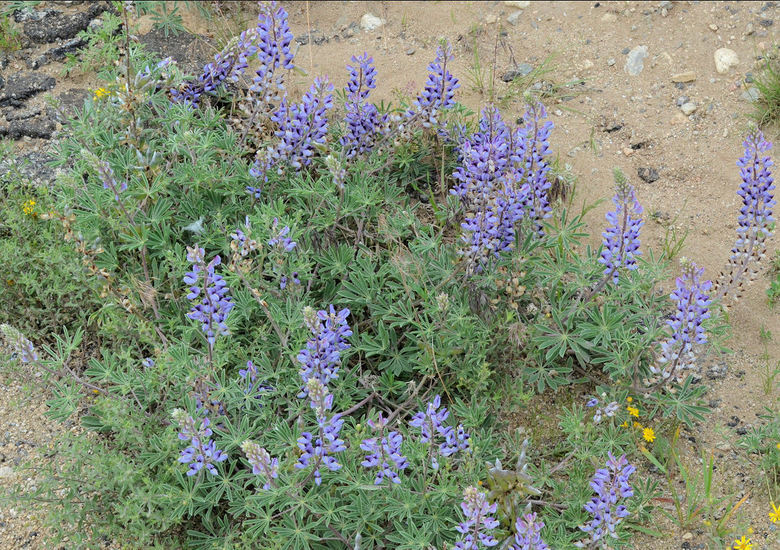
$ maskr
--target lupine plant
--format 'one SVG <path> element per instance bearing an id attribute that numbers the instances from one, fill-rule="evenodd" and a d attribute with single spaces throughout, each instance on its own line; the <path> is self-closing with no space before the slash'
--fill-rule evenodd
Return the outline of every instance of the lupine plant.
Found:
<path id="1" fill-rule="evenodd" d="M 457 103 L 452 46 L 440 45 L 421 93 L 385 109 L 368 101 L 380 76 L 368 52 L 351 59 L 342 105 L 328 80 L 318 76 L 301 99 L 287 90 L 283 81 L 294 63 L 286 11 L 275 4 L 263 4 L 257 26 L 241 35 L 196 75 L 183 77 L 173 61 L 157 61 L 131 40 L 104 93 L 96 94 L 72 121 L 60 147 L 57 205 L 35 222 L 61 226 L 64 243 L 79 258 L 94 295 L 89 328 L 97 352 L 82 370 L 73 366 L 85 331 L 80 327 L 55 335 L 53 346 L 3 323 L 4 349 L 52 388 L 51 416 L 80 422 L 85 431 L 68 430 L 59 447 L 61 462 L 42 466 L 49 475 L 32 496 L 50 501 L 52 536 L 77 547 L 98 547 L 108 536 L 133 547 L 254 548 L 552 548 L 626 546 L 626 517 L 645 522 L 654 494 L 652 486 L 627 483 L 641 457 L 623 400 L 642 394 L 644 409 L 689 425 L 703 418 L 702 385 L 692 386 L 696 357 L 719 327 L 721 298 L 754 271 L 772 229 L 773 188 L 767 144 L 759 133 L 749 138 L 741 162 L 743 210 L 728 281 L 713 291 L 700 269 L 686 262 L 670 301 L 658 290 L 673 259 L 640 244 L 641 194 L 617 174 L 617 192 L 601 248 L 584 246 L 589 208 L 576 215 L 550 193 L 557 169 L 548 142 L 553 128 L 542 104 L 529 105 L 516 126 L 492 104 L 476 115 Z M 596 398 L 574 396 L 543 445 L 533 446 L 535 425 L 519 439 L 511 429 L 518 395 L 544 394 L 575 382 Z M 417 185 L 433 174 L 441 192 L 422 202 L 404 178 L 411 173 Z M 245 82 L 242 75 L 255 55 L 261 69 Z"/>

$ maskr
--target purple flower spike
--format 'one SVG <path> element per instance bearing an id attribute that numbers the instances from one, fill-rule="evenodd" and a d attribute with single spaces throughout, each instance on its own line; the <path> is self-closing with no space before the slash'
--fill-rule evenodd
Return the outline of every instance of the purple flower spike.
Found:
<path id="1" fill-rule="evenodd" d="M 247 440 L 241 446 L 242 451 L 246 454 L 248 461 L 253 468 L 253 474 L 264 476 L 265 480 L 263 487 L 264 491 L 270 489 L 274 479 L 278 479 L 278 458 L 271 458 L 267 450 L 254 442 Z"/>
<path id="2" fill-rule="evenodd" d="M 316 379 L 326 386 L 332 379 L 336 378 L 341 362 L 341 352 L 351 347 L 345 340 L 353 334 L 346 320 L 350 312 L 346 308 L 341 310 L 337 313 L 333 305 L 329 305 L 329 312 L 322 310 L 318 312 L 309 307 L 304 309 L 304 321 L 312 334 L 312 338 L 308 340 L 305 348 L 301 350 L 297 358 L 301 366 L 300 374 L 304 385 L 302 392 L 298 397 L 305 397 L 308 393 L 307 384 L 312 379 Z"/>
<path id="3" fill-rule="evenodd" d="M 187 261 L 193 263 L 192 270 L 185 275 L 183 281 L 190 286 L 190 293 L 186 296 L 190 300 L 195 300 L 202 294 L 201 302 L 195 304 L 187 315 L 191 319 L 200 321 L 202 330 L 207 338 L 210 350 L 215 345 L 217 334 L 226 335 L 230 333 L 226 323 L 227 317 L 234 305 L 229 295 L 229 290 L 225 281 L 220 275 L 216 274 L 215 269 L 221 262 L 220 256 L 216 255 L 208 265 L 204 265 L 204 249 L 197 247 L 192 248 L 188 247 Z M 203 274 L 203 283 L 199 284 L 201 274 Z"/>
<path id="4" fill-rule="evenodd" d="M 516 526 L 515 543 L 511 546 L 512 550 L 549 550 L 549 546 L 543 541 L 540 534 L 545 525 L 543 521 L 537 521 L 537 513 L 528 513 L 523 516 L 516 519 L 515 528 Z"/>
<path id="5" fill-rule="evenodd" d="M 723 298 L 732 292 L 735 299 L 739 298 L 743 285 L 753 280 L 758 274 L 757 263 L 764 257 L 766 250 L 766 240 L 771 237 L 774 222 L 773 207 L 776 203 L 773 192 L 775 187 L 771 171 L 773 162 L 767 153 L 773 145 L 766 140 L 759 130 L 747 137 L 743 145 L 745 149 L 744 155 L 737 162 L 742 180 L 738 193 L 742 200 L 738 221 L 737 238 L 727 267 L 718 280 L 717 298 Z"/>
<path id="6" fill-rule="evenodd" d="M 479 491 L 476 487 L 467 487 L 464 492 L 464 497 L 461 507 L 466 520 L 460 523 L 456 529 L 463 535 L 462 539 L 455 543 L 454 547 L 459 550 L 478 550 L 480 546 L 491 547 L 498 545 L 499 541 L 489 532 L 498 527 L 499 523 L 492 515 L 496 513 L 497 503 L 489 504 L 487 500 L 487 493 Z"/>
<path id="7" fill-rule="evenodd" d="M 350 75 L 350 79 L 346 87 L 347 97 L 345 120 L 346 127 L 340 141 L 344 149 L 344 154 L 347 159 L 372 150 L 377 139 L 387 131 L 388 115 L 380 115 L 375 105 L 365 102 L 371 90 L 376 87 L 376 68 L 372 65 L 374 60 L 365 53 L 360 57 L 353 56 L 351 60 L 355 65 L 346 65 Z"/>
<path id="8" fill-rule="evenodd" d="M 302 469 L 312 466 L 316 486 L 321 484 L 320 466 L 324 466 L 332 471 L 338 471 L 342 466 L 332 455 L 346 450 L 344 441 L 338 436 L 343 425 L 343 420 L 339 414 L 335 414 L 328 418 L 327 413 L 332 407 L 333 395 L 329 393 L 327 387 L 315 378 L 311 378 L 307 384 L 307 393 L 311 400 L 311 406 L 315 411 L 318 424 L 318 434 L 314 435 L 310 432 L 303 432 L 298 440 L 298 446 L 302 453 L 295 468 Z"/>
<path id="9" fill-rule="evenodd" d="M 651 365 L 652 374 L 660 374 L 663 380 L 674 379 L 681 382 L 685 370 L 694 368 L 696 364 L 695 344 L 705 344 L 707 340 L 702 322 L 710 317 L 709 308 L 711 300 L 707 293 L 712 287 L 711 281 L 701 281 L 704 268 L 698 268 L 693 262 L 683 258 L 683 275 L 676 279 L 676 290 L 669 296 L 676 305 L 676 310 L 673 316 L 667 323 L 672 328 L 672 336 L 661 344 L 661 354 L 657 365 Z"/>
<path id="10" fill-rule="evenodd" d="M 618 460 L 609 452 L 606 468 L 597 470 L 590 484 L 596 494 L 584 507 L 594 518 L 585 525 L 580 526 L 580 530 L 590 534 L 590 538 L 574 543 L 577 548 L 591 547 L 598 543 L 602 542 L 605 535 L 617 539 L 616 527 L 629 513 L 624 504 L 617 504 L 620 500 L 633 496 L 633 490 L 628 481 L 631 474 L 635 471 L 635 467 L 630 465 L 624 454 Z"/>
<path id="11" fill-rule="evenodd" d="M 223 451 L 216 448 L 215 442 L 209 439 L 213 431 L 208 427 L 210 422 L 207 416 L 201 422 L 200 427 L 196 428 L 196 420 L 181 409 L 174 409 L 172 417 L 180 426 L 180 432 L 178 436 L 181 441 L 190 441 L 190 446 L 183 450 L 178 461 L 184 464 L 189 464 L 190 468 L 187 473 L 188 476 L 196 475 L 205 467 L 207 471 L 217 477 L 218 473 L 214 463 L 226 461 L 228 457 Z"/>
<path id="12" fill-rule="evenodd" d="M 438 439 L 442 439 L 438 446 L 438 454 L 445 457 L 451 456 L 460 451 L 469 451 L 469 436 L 461 424 L 456 430 L 444 424 L 449 415 L 447 407 L 441 407 L 441 398 L 438 394 L 427 405 L 425 411 L 421 411 L 415 414 L 409 424 L 420 430 L 419 442 L 428 444 L 430 448 L 431 464 L 434 470 L 438 470 L 438 460 L 433 451 Z"/>
<path id="13" fill-rule="evenodd" d="M 427 128 L 438 126 L 439 122 L 438 117 L 441 110 L 455 106 L 454 94 L 455 90 L 460 87 L 458 80 L 448 71 L 448 64 L 452 58 L 452 48 L 448 45 L 438 47 L 436 60 L 428 66 L 429 73 L 424 90 L 417 98 L 414 103 L 415 109 L 409 112 L 409 116 L 420 115 L 422 125 Z"/>
<path id="14" fill-rule="evenodd" d="M 294 68 L 293 55 L 290 49 L 293 38 L 288 22 L 288 14 L 281 6 L 277 7 L 276 1 L 263 6 L 262 10 L 258 17 L 258 21 L 256 30 L 258 47 L 257 54 L 261 65 L 257 72 L 251 89 L 261 101 L 267 103 L 281 99 L 281 94 L 284 90 L 284 72 Z"/>
<path id="15" fill-rule="evenodd" d="M 379 432 L 378 437 L 366 439 L 361 442 L 360 448 L 369 453 L 361 464 L 368 468 L 377 468 L 375 485 L 380 485 L 386 477 L 393 483 L 400 484 L 399 472 L 408 466 L 407 459 L 401 454 L 402 436 L 399 432 L 393 431 L 385 436 L 385 430 L 387 423 L 387 419 L 382 417 L 381 412 L 376 423 L 371 420 L 366 421 L 372 429 Z"/>
<path id="16" fill-rule="evenodd" d="M 517 130 L 515 139 L 518 144 L 516 151 L 521 160 L 517 167 L 519 178 L 529 184 L 530 192 L 525 195 L 527 215 L 533 222 L 533 230 L 540 236 L 544 235 L 542 220 L 549 218 L 551 214 L 551 207 L 549 203 L 548 192 L 551 186 L 547 176 L 550 166 L 546 158 L 550 153 L 549 148 L 549 137 L 553 127 L 552 121 L 546 120 L 547 114 L 544 106 L 540 103 L 529 107 L 524 116 L 526 126 Z"/>
<path id="17" fill-rule="evenodd" d="M 639 250 L 640 241 L 639 237 L 640 229 L 644 223 L 641 217 L 643 210 L 636 199 L 634 189 L 620 172 L 616 170 L 615 174 L 616 184 L 616 195 L 612 198 L 617 210 L 606 213 L 606 218 L 610 225 L 603 233 L 603 240 L 604 248 L 598 261 L 605 266 L 604 275 L 611 276 L 614 284 L 618 284 L 619 276 L 619 268 L 624 267 L 629 270 L 637 269 L 636 256 L 642 254 Z"/>

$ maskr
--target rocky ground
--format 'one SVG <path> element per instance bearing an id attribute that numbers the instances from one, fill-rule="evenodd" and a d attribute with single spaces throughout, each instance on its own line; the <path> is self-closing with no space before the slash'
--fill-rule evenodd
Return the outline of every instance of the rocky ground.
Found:
<path id="1" fill-rule="evenodd" d="M 369 52 L 377 63 L 379 82 L 374 98 L 387 101 L 424 85 L 427 67 L 441 38 L 453 43 L 456 57 L 452 71 L 461 81 L 459 100 L 476 110 L 494 95 L 509 117 L 522 114 L 522 91 L 549 92 L 548 105 L 553 122 L 552 149 L 577 178 L 575 205 L 612 196 L 612 167 L 619 167 L 630 177 L 648 216 L 643 245 L 659 250 L 669 226 L 688 234 L 681 254 L 694 259 L 714 278 L 726 261 L 735 236 L 739 175 L 735 165 L 756 95 L 753 83 L 764 57 L 774 51 L 780 20 L 775 2 L 524 2 L 285 2 L 298 48 L 296 62 L 306 74 L 294 74 L 289 91 L 298 95 L 317 74 L 328 74 L 338 87 L 346 82 L 345 64 L 351 55 Z M 68 129 L 63 123 L 101 83 L 91 74 L 62 75 L 64 55 L 86 46 L 76 35 L 91 25 L 99 25 L 107 3 L 41 2 L 33 9 L 15 13 L 14 22 L 23 31 L 21 50 L 0 55 L 0 136 L 12 141 L 12 154 L 0 162 L 0 180 L 15 163 L 32 179 L 45 186 L 57 174 L 44 164 L 59 136 Z M 753 461 L 735 448 L 736 438 L 758 423 L 763 406 L 776 397 L 763 395 L 759 332 L 763 326 L 776 336 L 768 349 L 772 362 L 780 359 L 780 317 L 766 305 L 767 278 L 761 275 L 731 312 L 734 355 L 708 358 L 702 373 L 713 412 L 708 423 L 683 438 L 690 465 L 704 452 L 714 452 L 719 492 L 747 499 L 737 516 L 738 537 L 753 529 L 754 550 L 780 548 L 778 533 L 768 519 L 769 504 L 765 486 Z M 36 482 L 18 468 L 27 459 L 44 455 L 51 438 L 62 428 L 42 418 L 44 396 L 28 393 L 14 378 L 4 378 L 8 397 L 0 402 L 0 485 Z M 188 71 L 196 71 L 230 35 L 250 26 L 257 14 L 254 2 L 210 3 L 218 18 L 205 22 L 195 10 L 183 9 L 184 24 L 192 33 L 167 37 L 152 28 L 150 17 L 142 18 L 139 39 L 162 56 L 171 55 Z M 0 508 L 0 547 L 39 548 L 40 529 L 36 514 Z M 661 540 L 638 536 L 634 548 L 714 548 L 702 529 L 683 530 L 659 516 L 656 527 L 669 535 Z M 594 210 L 588 221 L 596 244 L 608 203 Z"/>

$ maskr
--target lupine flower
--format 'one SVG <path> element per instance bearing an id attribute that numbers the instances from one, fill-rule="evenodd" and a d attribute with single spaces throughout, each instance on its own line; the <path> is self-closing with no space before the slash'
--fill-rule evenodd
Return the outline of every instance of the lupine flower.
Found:
<path id="1" fill-rule="evenodd" d="M 298 271 L 291 273 L 291 279 L 292 283 L 296 286 L 300 286 L 301 283 L 298 277 Z M 286 288 L 289 280 L 287 276 L 283 275 L 280 280 L 280 289 L 283 290 Z"/>
<path id="2" fill-rule="evenodd" d="M 639 250 L 640 241 L 639 237 L 640 229 L 644 223 L 641 217 L 643 210 L 636 199 L 634 189 L 619 170 L 615 170 L 616 194 L 613 199 L 616 209 L 607 213 L 606 218 L 610 225 L 602 234 L 604 248 L 598 261 L 605 266 L 604 275 L 611 276 L 614 284 L 618 284 L 619 276 L 619 268 L 624 267 L 629 270 L 637 269 L 636 256 L 642 254 Z"/>
<path id="3" fill-rule="evenodd" d="M 345 340 L 353 334 L 347 322 L 350 311 L 346 308 L 341 310 L 337 313 L 333 305 L 329 305 L 329 312 L 324 310 L 316 311 L 312 308 L 308 307 L 304 309 L 304 322 L 313 335 L 307 342 L 306 347 L 298 354 L 297 359 L 301 366 L 300 374 L 304 385 L 303 391 L 298 397 L 304 397 L 307 393 L 306 385 L 313 377 L 326 386 L 337 375 L 341 362 L 340 352 L 351 347 Z"/>
<path id="4" fill-rule="evenodd" d="M 267 450 L 254 442 L 247 440 L 242 443 L 241 448 L 246 455 L 248 461 L 253 468 L 253 475 L 261 475 L 265 477 L 264 490 L 270 489 L 273 479 L 278 479 L 278 458 L 271 458 Z"/>
<path id="5" fill-rule="evenodd" d="M 608 404 L 602 408 L 597 408 L 594 414 L 593 420 L 594 424 L 600 423 L 602 419 L 602 415 L 610 418 L 614 416 L 618 409 L 619 408 L 618 403 L 613 401 Z M 589 404 L 595 400 L 590 400 L 588 406 L 594 406 Z M 598 401 L 595 402 L 598 404 Z"/>
<path id="6" fill-rule="evenodd" d="M 278 228 L 279 224 L 278 218 L 274 218 L 271 229 L 272 233 L 272 238 L 268 241 L 268 245 L 272 247 L 277 247 L 287 252 L 293 251 L 297 243 L 293 241 L 287 236 L 291 230 L 287 225 L 281 229 Z"/>
<path id="7" fill-rule="evenodd" d="M 278 108 L 273 114 L 271 118 L 279 127 L 275 134 L 281 140 L 278 144 L 269 148 L 265 157 L 258 151 L 258 156 L 250 172 L 253 177 L 266 180 L 266 172 L 275 165 L 279 174 L 284 173 L 284 165 L 289 163 L 296 171 L 310 164 L 316 148 L 325 144 L 328 127 L 327 111 L 333 107 L 333 85 L 323 78 L 317 77 L 309 91 L 305 93 L 300 104 L 289 104 L 287 98 L 283 98 Z"/>
<path id="8" fill-rule="evenodd" d="M 114 172 L 110 165 L 107 161 L 100 160 L 95 154 L 85 149 L 82 149 L 82 155 L 96 171 L 103 185 L 103 188 L 113 192 L 115 200 L 119 201 L 119 194 L 127 189 L 127 183 L 124 181 L 118 183 L 115 177 Z"/>
<path id="9" fill-rule="evenodd" d="M 332 407 L 333 395 L 329 393 L 327 387 L 318 378 L 310 378 L 307 383 L 306 393 L 309 397 L 317 419 L 319 431 L 316 436 L 309 432 L 303 432 L 298 439 L 298 446 L 302 453 L 295 467 L 301 469 L 313 466 L 315 485 L 321 485 L 321 479 L 320 466 L 323 465 L 332 471 L 337 471 L 342 467 L 332 455 L 345 450 L 344 440 L 340 439 L 339 434 L 343 424 L 343 420 L 339 414 L 335 414 L 328 418 L 327 413 Z"/>
<path id="10" fill-rule="evenodd" d="M 672 318 L 666 323 L 672 328 L 672 336 L 661 344 L 661 354 L 657 365 L 651 365 L 652 374 L 660 374 L 664 380 L 672 378 L 681 381 L 684 370 L 695 368 L 694 344 L 706 344 L 707 340 L 702 322 L 710 317 L 709 308 L 711 300 L 707 292 L 711 289 L 712 281 L 701 281 L 704 268 L 698 268 L 693 262 L 683 258 L 681 262 L 683 266 L 682 276 L 676 279 L 676 290 L 669 296 L 676 305 L 676 310 Z"/>
<path id="11" fill-rule="evenodd" d="M 195 300 L 202 294 L 201 302 L 194 305 L 187 315 L 190 319 L 200 321 L 202 330 L 207 338 L 210 349 L 214 346 L 217 334 L 225 335 L 230 334 L 226 322 L 227 317 L 234 305 L 229 295 L 229 290 L 223 278 L 214 271 L 221 262 L 220 256 L 215 256 L 208 265 L 204 265 L 204 250 L 196 245 L 192 248 L 188 247 L 187 260 L 193 264 L 192 270 L 185 275 L 184 282 L 190 286 L 190 293 L 186 296 L 190 300 Z M 199 284 L 200 275 L 203 274 L 203 282 Z"/>
<path id="12" fill-rule="evenodd" d="M 528 184 L 521 183 L 514 165 L 510 162 L 512 155 L 511 148 L 515 145 L 511 133 L 501 118 L 497 109 L 491 106 L 483 110 L 479 130 L 461 145 L 459 152 L 461 163 L 452 176 L 458 182 L 451 193 L 460 197 L 466 211 L 465 219 L 461 226 L 464 231 L 462 238 L 466 248 L 461 252 L 468 263 L 470 272 L 480 272 L 491 256 L 498 257 L 500 252 L 511 248 L 515 241 L 515 225 L 521 218 L 530 188 Z"/>
<path id="13" fill-rule="evenodd" d="M 438 469 L 438 460 L 432 451 L 436 443 L 437 435 L 444 440 L 438 445 L 438 452 L 443 456 L 450 456 L 461 450 L 468 450 L 469 446 L 468 440 L 469 436 L 460 424 L 456 432 L 451 426 L 443 425 L 450 413 L 446 407 L 441 407 L 441 395 L 437 395 L 427 405 L 425 411 L 421 411 L 415 414 L 409 424 L 420 430 L 420 442 L 429 444 L 431 448 L 431 465 L 434 470 Z"/>
<path id="14" fill-rule="evenodd" d="M 288 22 L 288 15 L 283 7 L 277 5 L 275 1 L 264 6 L 258 17 L 256 32 L 258 47 L 257 51 L 260 67 L 256 73 L 251 90 L 265 103 L 279 100 L 284 89 L 284 71 L 293 70 L 293 55 L 290 49 L 293 38 Z"/>
<path id="15" fill-rule="evenodd" d="M 175 409 L 172 414 L 173 418 L 180 426 L 179 440 L 190 441 L 190 446 L 183 450 L 178 461 L 191 466 L 186 475 L 193 476 L 205 467 L 211 474 L 217 477 L 218 473 L 214 464 L 227 460 L 228 456 L 222 451 L 216 448 L 216 443 L 210 439 L 212 431 L 209 427 L 209 420 L 206 416 L 201 422 L 200 426 L 196 428 L 196 420 L 181 409 Z"/>
<path id="16" fill-rule="evenodd" d="M 386 476 L 393 483 L 400 484 L 399 471 L 405 469 L 408 465 L 407 459 L 401 454 L 402 436 L 399 432 L 393 431 L 385 436 L 385 429 L 387 425 L 387 419 L 380 414 L 377 421 L 367 420 L 368 425 L 374 430 L 379 432 L 379 436 L 362 440 L 360 448 L 369 453 L 361 464 L 368 468 L 378 468 L 375 480 L 375 485 L 380 485 Z"/>
<path id="17" fill-rule="evenodd" d="M 258 244 L 254 239 L 250 239 L 242 229 L 238 229 L 230 235 L 231 239 L 231 243 L 230 248 L 233 253 L 238 254 L 242 257 L 246 257 L 251 252 L 258 248 Z M 248 215 L 245 218 L 244 228 L 247 232 L 247 233 L 251 231 L 251 225 Z"/>
<path id="18" fill-rule="evenodd" d="M 262 190 L 260 187 L 248 186 L 246 188 L 246 192 L 250 194 L 254 199 L 258 200 L 261 198 Z"/>
<path id="19" fill-rule="evenodd" d="M 581 530 L 590 534 L 590 538 L 574 543 L 578 547 L 583 547 L 601 541 L 606 534 L 617 539 L 616 527 L 629 513 L 624 504 L 617 504 L 622 499 L 630 498 L 633 494 L 633 490 L 627 480 L 635 470 L 623 454 L 618 460 L 609 452 L 606 468 L 597 470 L 590 484 L 596 494 L 589 503 L 584 505 L 585 510 L 594 517 L 588 524 L 579 526 Z"/>
<path id="20" fill-rule="evenodd" d="M 516 531 L 515 538 L 515 542 L 512 546 L 512 550 L 549 550 L 549 546 L 543 540 L 540 534 L 545 525 L 543 521 L 536 521 L 537 517 L 537 513 L 527 513 L 521 517 L 517 517 L 515 525 Z"/>
<path id="21" fill-rule="evenodd" d="M 409 111 L 409 116 L 420 116 L 422 125 L 427 128 L 439 125 L 438 116 L 441 110 L 449 108 L 455 105 L 454 94 L 455 90 L 460 87 L 458 80 L 449 71 L 447 66 L 452 57 L 452 48 L 448 45 L 438 47 L 436 60 L 428 66 L 429 73 L 424 90 L 417 98 L 414 103 L 415 110 Z"/>
<path id="22" fill-rule="evenodd" d="M 485 492 L 480 491 L 475 487 L 467 487 L 464 492 L 464 497 L 461 507 L 466 519 L 457 526 L 457 531 L 463 535 L 462 539 L 455 543 L 454 548 L 461 550 L 477 550 L 480 546 L 489 547 L 496 546 L 499 541 L 489 532 L 498 527 L 499 523 L 491 514 L 495 514 L 497 507 L 497 503 L 489 504 Z"/>
<path id="23" fill-rule="evenodd" d="M 155 362 L 152 358 L 148 357 L 142 360 L 142 365 L 146 368 L 151 368 L 155 366 Z"/>
<path id="24" fill-rule="evenodd" d="M 255 43 L 257 36 L 255 30 L 248 30 L 241 33 L 239 37 L 214 56 L 214 61 L 204 66 L 202 74 L 194 81 L 188 82 L 181 91 L 172 88 L 171 95 L 173 100 L 187 104 L 194 108 L 198 107 L 203 93 L 211 93 L 215 91 L 226 81 L 237 81 L 248 66 L 247 58 L 253 56 L 258 49 Z"/>
<path id="25" fill-rule="evenodd" d="M 340 140 L 344 150 L 344 154 L 347 159 L 372 150 L 377 137 L 385 132 L 388 119 L 387 115 L 380 115 L 375 105 L 365 102 L 371 90 L 376 87 L 376 69 L 372 64 L 374 60 L 365 53 L 360 57 L 353 56 L 351 60 L 355 65 L 347 65 L 350 76 L 346 89 L 347 97 L 345 119 L 346 128 Z"/>
<path id="26" fill-rule="evenodd" d="M 525 195 L 525 204 L 526 214 L 533 222 L 533 229 L 539 236 L 543 235 L 542 220 L 549 218 L 551 214 L 551 207 L 549 203 L 548 192 L 551 186 L 547 176 L 550 167 L 546 157 L 550 154 L 549 147 L 549 136 L 553 128 L 552 121 L 546 120 L 547 114 L 543 105 L 540 103 L 529 107 L 524 116 L 526 125 L 518 129 L 515 135 L 516 147 L 514 161 L 517 167 L 520 180 L 525 181 L 530 185 L 530 191 Z"/>
<path id="27" fill-rule="evenodd" d="M 738 221 L 737 238 L 726 271 L 719 276 L 717 297 L 722 298 L 736 288 L 735 298 L 739 297 L 741 286 L 754 279 L 757 274 L 756 263 L 764 257 L 766 249 L 766 239 L 772 236 L 772 225 L 775 220 L 772 214 L 772 209 L 775 204 L 773 179 L 770 168 L 774 165 L 770 156 L 763 154 L 773 147 L 771 143 L 765 140 L 762 132 L 757 131 L 748 137 L 743 144 L 745 149 L 744 155 L 737 161 L 742 180 L 738 193 L 742 200 Z"/>
<path id="28" fill-rule="evenodd" d="M 30 363 L 38 361 L 38 355 L 32 343 L 17 329 L 7 324 L 0 324 L 0 334 L 3 335 L 5 342 L 4 348 L 7 348 L 11 352 L 12 356 L 17 356 L 22 363 Z"/>

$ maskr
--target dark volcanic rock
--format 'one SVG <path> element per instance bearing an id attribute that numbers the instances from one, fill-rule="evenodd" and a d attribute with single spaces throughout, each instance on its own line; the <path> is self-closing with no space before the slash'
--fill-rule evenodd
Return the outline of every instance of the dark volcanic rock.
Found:
<path id="1" fill-rule="evenodd" d="M 26 73 L 9 76 L 5 86 L 0 94 L 0 106 L 5 106 L 10 105 L 16 107 L 22 106 L 25 100 L 43 91 L 49 90 L 55 86 L 55 78 L 36 73 Z"/>
<path id="2" fill-rule="evenodd" d="M 650 167 L 649 168 L 640 167 L 638 170 L 638 177 L 647 183 L 653 183 L 659 179 L 659 175 L 658 171 L 654 168 Z"/>
<path id="3" fill-rule="evenodd" d="M 34 59 L 27 59 L 27 68 L 36 69 L 52 62 L 53 61 L 61 61 L 65 59 L 66 54 L 75 52 L 80 48 L 86 45 L 86 41 L 77 37 L 69 40 L 55 47 L 48 50 L 38 57 Z"/>
<path id="4" fill-rule="evenodd" d="M 103 3 L 93 3 L 84 11 L 69 15 L 61 15 L 56 12 L 49 12 L 38 20 L 27 20 L 23 26 L 24 34 L 36 43 L 49 43 L 61 39 L 69 39 L 74 37 L 80 32 L 88 28 L 90 21 L 107 9 Z"/>
<path id="5" fill-rule="evenodd" d="M 57 128 L 55 122 L 47 117 L 43 116 L 35 118 L 11 121 L 8 125 L 0 125 L 0 136 L 5 136 L 12 139 L 19 139 L 23 137 L 49 139 Z"/>
<path id="6" fill-rule="evenodd" d="M 33 8 L 27 7 L 15 11 L 14 16 L 14 20 L 16 23 L 31 22 L 39 22 L 45 18 L 60 15 L 61 12 L 52 9 L 40 10 L 34 10 Z"/>
<path id="7" fill-rule="evenodd" d="M 10 158 L 6 160 L 0 161 L 0 182 L 14 178 L 18 175 L 36 185 L 49 186 L 61 171 L 60 169 L 51 167 L 49 164 L 54 158 L 52 155 L 40 152 L 31 152 L 15 158 Z"/>
<path id="8" fill-rule="evenodd" d="M 43 109 L 39 106 L 34 106 L 29 108 L 23 109 L 13 109 L 9 111 L 6 115 L 6 120 L 10 122 L 16 120 L 23 120 L 31 118 L 37 116 L 41 113 Z"/>
<path id="9" fill-rule="evenodd" d="M 170 34 L 166 37 L 163 29 L 156 29 L 140 37 L 140 43 L 146 46 L 147 50 L 157 53 L 161 59 L 169 56 L 173 58 L 185 74 L 196 75 L 201 73 L 204 65 L 212 61 L 214 48 L 209 45 L 211 41 L 201 36 L 185 33 L 181 33 L 177 35 Z"/>

